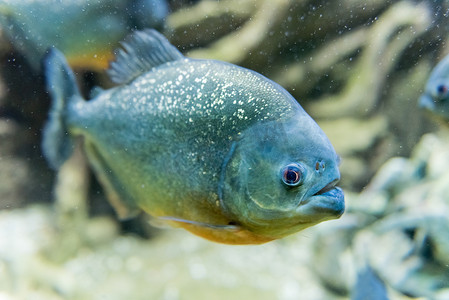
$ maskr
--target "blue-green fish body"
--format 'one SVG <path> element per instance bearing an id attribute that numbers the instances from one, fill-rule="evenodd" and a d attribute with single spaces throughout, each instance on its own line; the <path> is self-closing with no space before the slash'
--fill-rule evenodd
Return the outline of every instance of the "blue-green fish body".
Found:
<path id="1" fill-rule="evenodd" d="M 424 92 L 419 100 L 419 106 L 424 108 L 446 121 L 449 121 L 449 54 L 435 67 L 430 76 L 426 84 Z"/>
<path id="2" fill-rule="evenodd" d="M 141 209 L 153 216 L 183 227 L 210 240 L 233 244 L 261 243 L 282 237 L 325 220 L 339 217 L 344 211 L 344 193 L 334 185 L 339 180 L 338 157 L 329 141 L 318 126 L 283 88 L 259 74 L 231 64 L 210 60 L 196 60 L 186 58 L 162 36 L 155 31 L 136 32 L 124 43 L 109 71 L 111 78 L 122 85 L 100 92 L 95 99 L 85 102 L 79 95 L 73 76 L 60 53 L 53 51 L 47 59 L 48 86 L 54 100 L 54 105 L 45 133 L 43 144 L 44 153 L 54 168 L 61 165 L 70 152 L 70 137 L 82 136 L 90 163 L 106 189 L 110 200 L 120 216 L 126 217 Z"/>
<path id="3" fill-rule="evenodd" d="M 113 58 L 113 50 L 132 28 L 139 28 L 160 26 L 168 11 L 168 6 L 165 0 L 63 0 L 0 0 L 0 23 L 3 29 L 9 36 L 12 43 L 28 60 L 32 66 L 39 69 L 41 59 L 49 47 L 55 47 L 64 53 L 71 66 L 83 68 L 100 69 L 107 67 L 108 61 Z"/>

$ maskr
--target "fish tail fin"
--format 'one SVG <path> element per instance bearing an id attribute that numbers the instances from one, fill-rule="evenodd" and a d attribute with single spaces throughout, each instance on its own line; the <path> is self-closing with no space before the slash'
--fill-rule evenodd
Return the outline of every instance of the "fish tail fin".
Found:
<path id="1" fill-rule="evenodd" d="M 43 65 L 45 72 L 47 90 L 51 98 L 52 102 L 47 122 L 43 130 L 42 149 L 45 158 L 53 169 L 58 169 L 71 154 L 73 150 L 73 142 L 68 129 L 67 118 L 69 114 L 68 106 L 78 101 L 82 100 L 76 81 L 75 76 L 68 64 L 63 54 L 59 51 L 55 49 L 50 49 L 43 61 Z"/>

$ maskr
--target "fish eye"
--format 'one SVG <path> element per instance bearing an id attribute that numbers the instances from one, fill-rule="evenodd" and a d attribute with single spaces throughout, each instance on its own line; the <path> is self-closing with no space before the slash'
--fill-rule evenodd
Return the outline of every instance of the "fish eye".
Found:
<path id="1" fill-rule="evenodd" d="M 297 163 L 291 163 L 282 168 L 281 172 L 282 178 L 283 183 L 287 185 L 288 186 L 297 186 L 301 184 L 304 180 L 305 174 L 305 170 L 303 166 Z"/>
<path id="2" fill-rule="evenodd" d="M 444 98 L 448 95 L 449 89 L 449 87 L 448 86 L 444 84 L 439 84 L 441 85 L 438 85 L 436 89 L 437 91 L 437 96 L 440 98 Z"/>

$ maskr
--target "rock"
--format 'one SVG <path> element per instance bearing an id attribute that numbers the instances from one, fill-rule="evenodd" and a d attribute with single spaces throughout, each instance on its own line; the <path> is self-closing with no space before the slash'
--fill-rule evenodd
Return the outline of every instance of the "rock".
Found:
<path id="1" fill-rule="evenodd" d="M 449 261 L 449 165 L 448 156 L 449 142 L 446 131 L 425 135 L 417 145 L 409 159 L 399 157 L 391 159 L 380 169 L 361 194 L 348 194 L 347 212 L 341 221 L 354 220 L 348 228 L 343 226 L 331 228 L 325 236 L 316 235 L 315 247 L 321 251 L 315 251 L 315 268 L 321 279 L 335 290 L 339 290 L 343 293 L 351 293 L 351 283 L 356 284 L 355 272 L 345 274 L 345 267 L 360 272 L 369 265 L 387 287 L 389 296 L 395 294 L 399 296 L 404 295 L 437 299 L 433 295 L 446 295 L 446 284 L 449 279 L 448 265 Z M 346 258 L 344 264 L 338 261 Z M 328 258 L 338 257 L 337 261 Z M 355 292 L 359 287 L 354 285 Z M 337 286 L 332 286 L 330 282 Z"/>
<path id="2" fill-rule="evenodd" d="M 31 206 L 25 209 L 0 212 L 0 288 L 6 296 L 15 299 L 16 294 L 22 299 L 38 298 L 59 299 L 169 299 L 221 299 L 253 297 L 260 299 L 296 299 L 303 297 L 310 299 L 339 299 L 335 295 L 322 289 L 317 278 L 308 267 L 311 256 L 309 249 L 311 240 L 309 235 L 315 233 L 305 231 L 301 234 L 280 241 L 258 246 L 231 246 L 212 243 L 177 229 L 166 230 L 165 233 L 150 241 L 144 240 L 132 235 L 126 236 L 118 235 L 112 222 L 105 219 L 86 219 L 84 227 L 91 237 L 95 235 L 94 231 L 107 233 L 108 239 L 89 239 L 88 243 L 79 245 L 74 249 L 57 246 L 67 232 L 57 230 L 54 213 L 50 206 Z M 55 262 L 54 255 L 66 258 L 60 262 Z M 10 251 L 12 246 L 17 247 L 18 251 Z"/>

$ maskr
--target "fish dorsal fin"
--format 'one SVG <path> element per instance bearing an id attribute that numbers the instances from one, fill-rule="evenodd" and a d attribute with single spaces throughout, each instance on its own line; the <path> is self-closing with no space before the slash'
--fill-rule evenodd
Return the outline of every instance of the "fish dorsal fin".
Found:
<path id="1" fill-rule="evenodd" d="M 111 80 L 116 83 L 123 84 L 128 83 L 143 73 L 147 72 L 153 68 L 171 61 L 176 61 L 185 57 L 161 34 L 155 30 L 151 29 L 140 31 L 136 31 L 129 35 L 121 44 L 122 48 L 115 50 L 115 61 L 111 62 L 107 72 Z"/>

